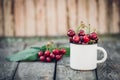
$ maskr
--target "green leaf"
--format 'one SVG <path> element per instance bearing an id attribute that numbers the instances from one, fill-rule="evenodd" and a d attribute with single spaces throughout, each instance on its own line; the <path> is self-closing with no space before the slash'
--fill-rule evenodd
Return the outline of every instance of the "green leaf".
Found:
<path id="1" fill-rule="evenodd" d="M 41 48 L 39 47 L 31 47 L 31 48 L 39 50 L 41 50 Z"/>
<path id="2" fill-rule="evenodd" d="M 32 47 L 30 48 L 36 49 L 40 51 L 45 51 L 46 49 L 46 45 L 41 46 L 43 47 Z"/>
<path id="3" fill-rule="evenodd" d="M 37 58 L 37 53 L 40 51 L 38 49 L 28 48 L 30 49 L 26 49 L 24 50 L 11 55 L 7 56 L 7 60 L 12 61 L 16 61 L 29 60 L 36 60 Z"/>
<path id="4" fill-rule="evenodd" d="M 41 51 L 46 51 L 46 45 L 44 45 L 41 47 Z"/>

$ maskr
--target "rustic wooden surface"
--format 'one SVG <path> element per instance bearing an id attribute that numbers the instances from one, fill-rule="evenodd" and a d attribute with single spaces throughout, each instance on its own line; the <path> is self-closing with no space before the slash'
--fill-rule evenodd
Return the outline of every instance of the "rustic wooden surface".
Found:
<path id="1" fill-rule="evenodd" d="M 44 45 L 47 41 L 43 40 L 39 42 L 32 42 L 22 41 L 18 40 L 18 42 L 10 43 L 4 42 L 6 41 L 1 41 L 0 44 L 0 80 L 36 80 L 53 80 L 54 69 L 55 65 L 54 63 L 50 63 L 36 62 L 10 62 L 6 61 L 5 57 L 9 54 L 11 54 L 18 51 L 25 49 L 23 48 L 28 48 L 32 46 L 40 46 Z M 97 70 L 87 71 L 79 71 L 74 70 L 69 67 L 69 59 L 71 58 L 64 56 L 62 60 L 61 60 L 57 63 L 57 67 L 56 80 L 119 80 L 120 78 L 120 58 L 120 41 L 118 40 L 110 40 L 112 41 L 105 40 L 107 41 L 102 41 L 97 45 L 105 48 L 108 53 L 108 58 L 106 62 L 101 64 L 98 64 Z M 66 39 L 64 40 L 55 40 L 55 43 L 58 43 L 58 46 L 69 46 L 69 44 L 67 40 Z"/>
<path id="2" fill-rule="evenodd" d="M 3 15 L 2 14 L 3 10 L 2 6 L 3 8 L 2 4 L 3 6 L 2 1 L 3 0 L 0 0 L 0 36 L 4 35 L 3 34 Z"/>
<path id="3" fill-rule="evenodd" d="M 14 44 L 7 46 L 9 45 L 2 45 L 1 43 L 0 48 L 0 80 L 13 80 L 14 75 L 17 68 L 17 66 L 18 62 L 9 62 L 5 60 L 7 59 L 5 59 L 7 55 L 9 55 L 15 52 L 17 52 L 23 49 L 24 47 L 24 43 L 20 43 L 22 42 Z"/>
<path id="4" fill-rule="evenodd" d="M 56 16 L 57 18 L 56 11 L 56 3 L 55 5 L 56 1 L 57 0 L 50 0 L 52 1 L 48 0 L 46 3 L 46 10 L 47 14 L 46 12 L 46 17 L 47 21 L 46 19 L 47 25 L 46 24 L 47 28 L 47 35 L 51 36 L 55 36 L 57 33 L 57 20 Z"/>
<path id="5" fill-rule="evenodd" d="M 108 53 L 108 58 L 106 62 L 102 64 L 99 64 L 98 67 L 98 71 L 97 71 L 99 76 L 97 77 L 101 80 L 120 80 L 120 59 L 119 61 L 120 57 L 120 42 L 116 42 L 112 41 L 113 42 L 105 42 L 99 45 L 105 48 Z"/>
<path id="6" fill-rule="evenodd" d="M 9 0 L 4 0 L 3 4 L 4 12 L 4 30 L 5 34 L 4 32 L 5 36 L 14 36 L 14 30 L 13 23 L 14 25 L 13 18 L 13 4 L 12 0 L 7 1 Z"/>
<path id="7" fill-rule="evenodd" d="M 36 30 L 35 25 L 36 27 L 35 20 L 35 5 L 34 0 L 28 0 L 30 1 L 25 0 L 25 23 L 26 21 L 25 26 L 26 31 L 25 32 L 26 36 L 35 36 L 36 34 Z"/>
<path id="8" fill-rule="evenodd" d="M 16 27 L 15 28 L 15 36 L 25 36 L 25 18 L 24 11 L 25 13 L 24 4 L 24 0 L 14 0 L 14 23 Z"/>
<path id="9" fill-rule="evenodd" d="M 46 27 L 46 23 L 45 25 L 46 21 L 46 17 L 45 14 L 46 16 L 45 12 L 46 14 L 45 5 L 45 0 L 35 0 L 35 3 L 36 7 L 35 5 L 36 9 L 36 30 L 37 36 L 45 36 L 46 34 L 47 28 Z"/>
<path id="10" fill-rule="evenodd" d="M 102 34 L 115 33 L 113 34 L 120 33 L 120 0 L 0 0 L 0 37 L 6 36 L 13 37 L 21 37 L 28 36 L 52 36 L 65 35 L 67 30 L 70 28 L 74 29 L 78 26 L 79 26 L 81 21 L 83 21 L 87 24 L 91 24 L 91 26 L 96 27 L 98 31 L 98 33 Z"/>

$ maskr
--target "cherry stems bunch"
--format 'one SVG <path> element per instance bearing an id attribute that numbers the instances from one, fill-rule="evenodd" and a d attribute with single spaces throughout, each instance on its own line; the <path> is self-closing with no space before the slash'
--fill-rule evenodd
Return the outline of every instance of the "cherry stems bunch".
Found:
<path id="1" fill-rule="evenodd" d="M 98 36 L 95 29 L 91 30 L 90 24 L 89 26 L 86 26 L 82 21 L 79 27 L 77 27 L 76 31 L 75 31 L 71 29 L 68 30 L 67 35 L 69 37 L 69 41 L 70 43 L 81 44 L 93 44 L 98 43 Z"/>

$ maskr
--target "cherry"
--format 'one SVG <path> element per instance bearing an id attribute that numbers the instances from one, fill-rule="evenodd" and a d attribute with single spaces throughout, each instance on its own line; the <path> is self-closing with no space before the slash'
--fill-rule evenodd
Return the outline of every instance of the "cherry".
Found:
<path id="1" fill-rule="evenodd" d="M 73 42 L 78 43 L 79 43 L 80 39 L 81 38 L 77 35 L 73 36 Z"/>
<path id="2" fill-rule="evenodd" d="M 67 51 L 63 48 L 59 51 L 63 54 L 67 53 L 65 52 Z"/>
<path id="3" fill-rule="evenodd" d="M 46 61 L 49 62 L 51 62 L 51 58 L 50 57 L 46 57 Z"/>
<path id="4" fill-rule="evenodd" d="M 69 37 L 73 37 L 75 34 L 75 32 L 71 29 L 69 29 L 67 33 L 67 34 Z"/>
<path id="5" fill-rule="evenodd" d="M 69 39 L 70 44 L 71 43 L 73 43 L 73 38 L 71 36 Z"/>
<path id="6" fill-rule="evenodd" d="M 97 37 L 97 33 L 94 32 L 89 35 L 90 39 L 95 40 Z"/>
<path id="7" fill-rule="evenodd" d="M 52 52 L 50 55 L 51 60 L 52 59 L 56 58 L 55 57 L 55 56 Z"/>
<path id="8" fill-rule="evenodd" d="M 84 37 L 83 35 L 83 42 L 86 43 L 90 41 L 89 37 L 87 36 L 89 35 L 85 35 Z"/>
<path id="9" fill-rule="evenodd" d="M 38 55 L 39 57 L 43 55 L 43 52 L 41 51 L 37 53 L 39 54 Z"/>
<path id="10" fill-rule="evenodd" d="M 95 43 L 98 43 L 98 38 L 96 38 L 95 41 Z"/>
<path id="11" fill-rule="evenodd" d="M 40 61 L 45 61 L 45 56 L 40 56 L 39 60 L 40 58 Z"/>
<path id="12" fill-rule="evenodd" d="M 49 56 L 50 55 L 50 51 L 48 50 L 46 50 L 44 54 L 45 56 Z"/>
<path id="13" fill-rule="evenodd" d="M 56 60 L 60 60 L 62 57 L 62 55 L 56 55 L 55 58 Z"/>
<path id="14" fill-rule="evenodd" d="M 85 31 L 84 30 L 80 30 L 78 34 L 80 36 L 84 36 L 85 35 Z"/>
<path id="15" fill-rule="evenodd" d="M 52 51 L 54 55 L 59 55 L 60 53 L 61 52 L 57 49 L 55 49 Z"/>
<path id="16" fill-rule="evenodd" d="M 83 36 L 80 36 L 80 43 L 83 42 Z"/>

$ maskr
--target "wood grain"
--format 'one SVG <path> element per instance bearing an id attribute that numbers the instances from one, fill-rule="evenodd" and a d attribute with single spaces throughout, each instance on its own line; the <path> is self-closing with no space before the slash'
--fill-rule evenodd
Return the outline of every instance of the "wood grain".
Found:
<path id="1" fill-rule="evenodd" d="M 56 66 L 58 66 L 57 71 L 57 80 L 96 80 L 95 71 L 94 70 L 92 71 L 84 71 L 74 70 L 70 68 L 69 61 L 70 61 L 69 58 L 65 58 L 67 57 L 63 58 L 59 63 L 58 61 L 58 65 Z"/>
<path id="2" fill-rule="evenodd" d="M 34 0 L 25 0 L 25 27 L 26 25 L 25 30 L 26 34 L 25 32 L 26 36 L 35 36 L 36 35 L 36 31 L 35 18 L 35 9 Z"/>
<path id="3" fill-rule="evenodd" d="M 14 0 L 14 14 L 15 26 L 14 24 L 15 28 L 15 36 L 25 36 L 25 15 L 24 10 L 25 12 L 24 8 L 25 10 L 24 5 L 24 0 Z"/>
<path id="4" fill-rule="evenodd" d="M 112 3 L 113 11 L 113 20 L 112 33 L 119 33 L 119 18 L 120 14 L 119 13 L 119 9 L 118 4 L 120 1 L 113 0 L 113 5 Z"/>
<path id="5" fill-rule="evenodd" d="M 1 48 L 0 46 L 0 80 L 13 80 L 13 76 L 14 74 L 18 63 L 16 62 L 10 62 L 6 60 L 6 57 L 9 55 L 14 53 L 15 52 L 22 50 L 24 46 L 24 43 L 22 42 L 18 42 L 20 43 L 14 43 L 10 45 L 9 43 L 6 44 L 5 42 L 4 45 L 8 45 L 4 48 Z"/>
<path id="6" fill-rule="evenodd" d="M 45 0 L 35 0 L 35 5 L 36 3 L 35 7 L 36 5 L 36 15 L 35 13 L 36 17 L 36 25 L 37 31 L 36 29 L 37 35 L 38 36 L 45 36 L 46 34 L 46 13 L 45 6 L 46 8 L 45 4 Z"/>
<path id="7" fill-rule="evenodd" d="M 79 26 L 82 20 L 85 24 L 88 24 L 88 3 L 87 2 L 89 1 L 85 0 L 78 0 L 78 22 L 77 22 Z"/>
<path id="8" fill-rule="evenodd" d="M 107 16 L 106 18 L 107 14 L 106 8 L 107 10 L 106 2 L 104 0 L 100 0 L 98 1 L 99 3 L 99 16 L 98 14 L 99 18 L 99 25 L 98 29 L 100 34 L 108 33 L 107 32 Z"/>
<path id="9" fill-rule="evenodd" d="M 16 75 L 15 76 L 14 80 L 53 80 L 54 65 L 54 63 L 49 63 L 35 62 L 24 62 L 20 63 L 18 68 L 17 71 Z"/>
<path id="10" fill-rule="evenodd" d="M 107 23 L 106 21 L 107 25 L 106 28 L 107 26 L 107 31 L 108 33 L 112 33 L 113 29 L 112 30 L 113 24 L 113 16 L 112 18 L 113 14 L 113 10 L 112 3 L 113 5 L 113 0 L 106 0 L 107 11 L 106 9 L 107 13 L 107 17 L 106 15 L 107 19 Z"/>
<path id="11" fill-rule="evenodd" d="M 46 0 L 46 16 L 47 26 L 46 24 L 47 28 L 47 35 L 49 36 L 53 36 L 58 35 L 57 28 L 57 20 L 56 7 L 56 0 Z"/>
<path id="12" fill-rule="evenodd" d="M 3 11 L 2 13 L 3 9 L 2 3 L 3 5 L 2 0 L 0 0 L 0 36 L 3 36 L 3 19 L 2 21 L 3 17 Z"/>
<path id="13" fill-rule="evenodd" d="M 88 0 L 89 12 L 88 10 L 89 17 L 88 15 L 89 19 L 88 17 L 89 21 L 89 23 L 92 28 L 96 28 L 96 31 L 98 27 L 98 23 L 97 19 L 98 15 L 97 10 L 97 5 L 96 0 Z"/>
<path id="14" fill-rule="evenodd" d="M 97 68 L 98 72 L 97 70 L 98 74 L 98 79 L 101 80 L 119 80 L 120 78 L 119 74 L 120 76 L 120 59 L 119 61 L 120 57 L 120 53 L 119 55 L 120 51 L 120 45 L 119 41 L 117 42 L 118 41 L 114 42 L 116 41 L 110 41 L 112 42 L 108 41 L 106 42 L 102 43 L 104 44 L 99 44 L 99 46 L 104 47 L 108 54 L 108 58 L 107 61 L 101 64 L 98 64 L 98 70 Z"/>
<path id="15" fill-rule="evenodd" d="M 5 33 L 5 36 L 14 36 L 14 27 L 13 23 L 14 25 L 13 20 L 13 13 L 12 4 L 13 6 L 12 0 L 4 0 L 4 5 L 3 3 L 4 7 L 4 27 L 5 31 L 4 29 Z"/>
<path id="16" fill-rule="evenodd" d="M 74 31 L 75 29 L 78 25 L 77 24 L 77 1 L 75 0 L 69 0 L 67 1 L 68 9 L 68 18 L 69 22 L 68 20 L 70 28 L 72 28 Z"/>
<path id="17" fill-rule="evenodd" d="M 57 0 L 57 10 L 56 8 L 57 12 L 57 27 L 58 35 L 66 35 L 67 27 L 67 9 L 66 0 Z"/>
<path id="18" fill-rule="evenodd" d="M 78 26 L 79 26 L 81 21 L 82 21 L 86 24 L 90 24 L 88 23 L 92 24 L 90 25 L 97 28 L 98 33 L 103 34 L 116 34 L 120 33 L 120 0 L 0 0 L 0 36 L 3 37 L 22 37 L 41 36 L 57 36 L 66 35 L 66 32 L 68 28 L 70 28 L 74 29 Z"/>

